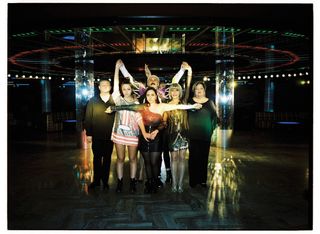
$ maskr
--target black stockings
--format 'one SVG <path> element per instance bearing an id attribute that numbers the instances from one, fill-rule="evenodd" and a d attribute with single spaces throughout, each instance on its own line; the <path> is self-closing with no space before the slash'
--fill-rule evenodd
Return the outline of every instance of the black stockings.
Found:
<path id="1" fill-rule="evenodd" d="M 156 178 L 157 178 L 160 170 L 159 164 L 160 164 L 159 162 L 161 158 L 161 152 L 141 152 L 143 156 L 144 160 L 146 173 L 147 179 Z"/>

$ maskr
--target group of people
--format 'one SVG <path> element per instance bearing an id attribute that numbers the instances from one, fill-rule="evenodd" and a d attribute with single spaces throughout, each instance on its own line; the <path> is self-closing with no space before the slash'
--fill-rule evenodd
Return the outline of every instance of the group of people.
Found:
<path id="1" fill-rule="evenodd" d="M 93 182 L 89 186 L 90 190 L 100 185 L 101 180 L 104 189 L 109 188 L 108 183 L 113 145 L 115 145 L 117 156 L 116 166 L 117 176 L 117 184 L 116 191 L 121 192 L 123 188 L 123 172 L 126 148 L 128 149 L 130 168 L 130 192 L 136 192 L 137 156 L 139 150 L 143 158 L 146 177 L 144 193 L 155 193 L 161 184 L 160 175 L 161 162 L 163 153 L 167 174 L 167 179 L 172 185 L 172 192 L 183 192 L 183 181 L 186 167 L 185 158 L 187 150 L 189 149 L 189 184 L 192 188 L 199 184 L 206 188 L 208 158 L 209 154 L 211 136 L 216 124 L 217 115 L 214 103 L 206 97 L 206 87 L 203 81 L 195 82 L 192 87 L 193 97 L 189 100 L 190 87 L 192 78 L 192 68 L 188 63 L 183 62 L 180 70 L 173 78 L 169 87 L 160 87 L 160 81 L 158 77 L 152 74 L 146 64 L 145 71 L 147 78 L 147 86 L 135 80 L 126 69 L 122 61 L 118 60 L 115 66 L 113 85 L 113 90 L 111 94 L 111 83 L 107 80 L 100 80 L 99 85 L 100 94 L 90 99 L 87 105 L 84 124 L 88 141 L 92 142 L 94 174 Z M 187 71 L 187 77 L 184 91 L 179 82 L 185 71 Z M 119 72 L 126 78 L 120 85 Z"/>

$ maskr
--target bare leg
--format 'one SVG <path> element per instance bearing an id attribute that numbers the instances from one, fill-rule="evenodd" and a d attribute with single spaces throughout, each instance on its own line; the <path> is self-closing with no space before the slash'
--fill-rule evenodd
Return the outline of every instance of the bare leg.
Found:
<path id="1" fill-rule="evenodd" d="M 122 191 L 123 179 L 123 171 L 125 156 L 125 152 L 126 146 L 124 145 L 118 144 L 114 144 L 116 145 L 117 157 L 117 161 L 116 165 L 117 171 L 117 176 L 118 176 L 116 192 L 118 193 Z"/>
<path id="2" fill-rule="evenodd" d="M 117 173 L 118 179 L 122 179 L 123 177 L 123 169 L 125 157 L 125 146 L 120 144 L 115 144 L 116 148 L 117 156 L 117 164 L 116 162 Z"/>
<path id="3" fill-rule="evenodd" d="M 130 165 L 130 177 L 131 179 L 135 178 L 135 177 L 137 170 L 137 146 L 128 146 L 129 155 Z"/>

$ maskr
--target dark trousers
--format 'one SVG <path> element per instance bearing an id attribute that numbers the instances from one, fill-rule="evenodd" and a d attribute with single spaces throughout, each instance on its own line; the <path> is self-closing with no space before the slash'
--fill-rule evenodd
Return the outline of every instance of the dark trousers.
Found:
<path id="1" fill-rule="evenodd" d="M 94 182 L 96 185 L 100 185 L 100 181 L 101 179 L 104 184 L 108 184 L 109 175 L 111 162 L 111 157 L 113 149 L 113 142 L 110 140 L 93 139 L 92 144 L 93 158 Z"/>
<path id="2" fill-rule="evenodd" d="M 167 170 L 171 168 L 170 159 L 169 149 L 168 144 L 168 134 L 166 131 L 163 135 L 163 157 L 165 165 L 165 167 Z"/>
<path id="3" fill-rule="evenodd" d="M 189 151 L 189 159 L 188 163 L 189 169 L 189 185 L 193 187 L 194 186 L 198 184 L 205 183 L 206 183 L 207 179 L 208 158 L 210 149 L 210 141 L 208 142 L 200 140 L 191 140 L 190 138 Z"/>

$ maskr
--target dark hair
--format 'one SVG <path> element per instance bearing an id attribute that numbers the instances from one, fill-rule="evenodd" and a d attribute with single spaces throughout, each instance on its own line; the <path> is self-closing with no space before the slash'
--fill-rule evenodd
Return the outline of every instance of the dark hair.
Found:
<path id="1" fill-rule="evenodd" d="M 202 81 L 198 81 L 194 83 L 192 87 L 192 91 L 194 94 L 196 86 L 200 84 L 202 85 L 205 91 L 206 91 L 206 86 L 204 82 Z"/>
<path id="2" fill-rule="evenodd" d="M 104 78 L 102 79 L 100 79 L 98 83 L 98 85 L 102 84 L 100 83 L 106 81 L 110 83 L 111 86 L 111 83 L 108 79 Z"/>
<path id="3" fill-rule="evenodd" d="M 153 90 L 155 93 L 157 98 L 156 99 L 156 103 L 160 103 L 157 91 L 156 89 L 152 87 L 148 87 L 145 91 L 144 95 L 145 103 L 147 103 L 149 105 L 150 104 L 147 99 L 146 96 L 146 95 L 149 90 Z"/>
<path id="4" fill-rule="evenodd" d="M 121 96 L 124 97 L 122 90 L 122 86 L 126 84 L 130 85 L 131 89 L 132 89 L 132 93 L 131 93 L 133 96 L 133 87 L 129 80 L 125 80 L 122 82 L 121 83 L 119 88 Z"/>

